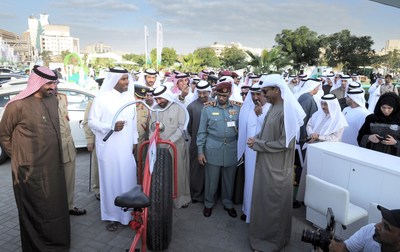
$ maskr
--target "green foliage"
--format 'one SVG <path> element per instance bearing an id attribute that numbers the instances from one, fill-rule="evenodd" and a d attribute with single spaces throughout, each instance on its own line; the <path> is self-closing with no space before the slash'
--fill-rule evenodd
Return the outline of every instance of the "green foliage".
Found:
<path id="1" fill-rule="evenodd" d="M 319 55 L 319 40 L 317 36 L 317 33 L 304 26 L 302 26 L 293 31 L 288 29 L 284 29 L 281 33 L 276 35 L 275 40 L 276 44 L 281 47 L 282 52 L 286 53 L 293 61 L 294 68 L 299 70 L 301 66 L 308 65 L 315 65 L 318 63 Z"/>
<path id="2" fill-rule="evenodd" d="M 246 53 L 242 50 L 237 47 L 237 46 L 234 45 L 230 47 L 225 47 L 222 52 L 221 55 L 222 66 L 225 68 L 234 70 L 243 68 L 247 66 L 246 55 Z"/>
<path id="3" fill-rule="evenodd" d="M 128 61 L 130 61 L 138 64 L 138 66 L 144 66 L 145 62 L 145 55 L 143 54 L 126 54 L 122 56 L 122 58 Z"/>
<path id="4" fill-rule="evenodd" d="M 173 48 L 164 47 L 161 54 L 161 65 L 158 66 L 159 69 L 162 68 L 173 66 L 177 60 L 178 57 L 175 49 Z M 157 55 L 157 49 L 155 48 L 153 48 L 150 53 L 150 56 L 151 64 L 146 66 L 148 67 L 146 68 L 152 68 L 156 69 L 157 61 L 156 63 Z M 143 64 L 143 67 L 145 67 L 145 64 Z"/>
<path id="5" fill-rule="evenodd" d="M 400 51 L 396 49 L 393 50 L 395 51 L 392 51 L 385 55 L 378 57 L 375 58 L 375 63 L 376 68 L 383 67 L 385 67 L 388 71 L 389 72 L 399 72 L 400 70 Z"/>
<path id="6" fill-rule="evenodd" d="M 52 55 L 51 51 L 49 51 L 45 50 L 41 52 L 40 55 L 43 62 L 44 66 L 49 66 L 49 63 L 52 62 Z"/>
<path id="7" fill-rule="evenodd" d="M 255 55 L 249 51 L 245 52 L 251 57 L 251 61 L 248 64 L 254 67 L 254 72 L 258 74 L 265 73 L 278 72 L 283 68 L 289 65 L 291 65 L 291 59 L 283 52 L 282 52 L 280 47 L 274 47 L 268 52 L 265 48 L 262 52 L 260 56 Z"/>
<path id="8" fill-rule="evenodd" d="M 177 60 L 178 55 L 177 54 L 175 49 L 173 48 L 164 47 L 162 50 L 161 57 L 161 66 L 165 67 L 169 67 L 174 65 Z"/>
<path id="9" fill-rule="evenodd" d="M 196 60 L 196 65 L 200 68 L 202 69 L 211 67 L 214 68 L 218 68 L 220 65 L 220 61 L 215 52 L 212 48 L 198 48 L 200 49 L 196 49 L 193 53 L 193 56 Z"/>
<path id="10" fill-rule="evenodd" d="M 113 59 L 107 58 L 97 58 L 93 59 L 91 64 L 96 72 L 99 72 L 99 70 L 115 66 L 114 61 Z"/>
<path id="11" fill-rule="evenodd" d="M 63 51 L 58 55 L 52 56 L 51 58 L 51 62 L 63 62 L 65 57 L 69 54 L 70 54 L 70 51 L 68 50 L 64 51 Z"/>
<path id="12" fill-rule="evenodd" d="M 178 60 L 179 61 L 179 65 L 175 67 L 178 70 L 182 72 L 197 72 L 200 67 L 199 68 L 199 63 L 196 57 L 191 53 L 189 54 L 180 56 Z"/>
<path id="13" fill-rule="evenodd" d="M 351 35 L 350 31 L 346 29 L 341 31 L 325 37 L 321 37 L 321 44 L 325 51 L 325 57 L 328 65 L 333 67 L 339 64 L 343 64 L 343 70 L 349 72 L 357 72 L 360 66 L 367 66 L 371 64 L 375 51 L 371 48 L 374 42 L 372 40 L 370 36 L 363 36 L 359 37 Z"/>

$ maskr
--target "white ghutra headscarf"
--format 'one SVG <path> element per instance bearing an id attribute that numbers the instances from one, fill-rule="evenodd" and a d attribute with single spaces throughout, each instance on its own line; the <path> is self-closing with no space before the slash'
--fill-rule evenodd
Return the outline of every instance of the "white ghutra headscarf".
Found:
<path id="1" fill-rule="evenodd" d="M 286 138 L 286 147 L 288 147 L 291 140 L 296 137 L 296 135 L 300 128 L 304 123 L 303 119 L 306 115 L 303 109 L 293 94 L 290 89 L 286 84 L 281 75 L 277 74 L 266 75 L 261 77 L 259 83 L 261 88 L 266 87 L 278 87 L 281 93 L 281 97 L 284 103 L 284 119 Z"/>

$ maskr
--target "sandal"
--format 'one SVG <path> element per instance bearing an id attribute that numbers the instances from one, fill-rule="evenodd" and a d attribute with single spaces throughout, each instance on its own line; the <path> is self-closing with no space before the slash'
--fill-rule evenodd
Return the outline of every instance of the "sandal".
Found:
<path id="1" fill-rule="evenodd" d="M 114 232 L 118 230 L 118 226 L 117 222 L 111 221 L 108 225 L 107 223 L 106 229 L 111 232 Z"/>
<path id="2" fill-rule="evenodd" d="M 72 215 L 78 216 L 86 214 L 86 210 L 84 209 L 80 209 L 76 207 L 73 207 L 75 208 L 69 210 L 69 214 Z"/>

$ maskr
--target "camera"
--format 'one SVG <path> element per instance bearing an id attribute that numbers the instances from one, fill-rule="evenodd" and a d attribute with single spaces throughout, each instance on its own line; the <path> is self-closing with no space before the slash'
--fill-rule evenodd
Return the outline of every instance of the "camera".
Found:
<path id="1" fill-rule="evenodd" d="M 304 229 L 302 234 L 301 241 L 312 244 L 314 247 L 314 249 L 319 248 L 323 250 L 324 252 L 328 252 L 329 250 L 329 245 L 331 241 L 335 236 L 334 234 L 335 222 L 334 216 L 333 212 L 331 208 L 328 208 L 326 216 L 327 220 L 327 225 L 325 229 L 318 229 L 314 231 L 306 229 Z"/>

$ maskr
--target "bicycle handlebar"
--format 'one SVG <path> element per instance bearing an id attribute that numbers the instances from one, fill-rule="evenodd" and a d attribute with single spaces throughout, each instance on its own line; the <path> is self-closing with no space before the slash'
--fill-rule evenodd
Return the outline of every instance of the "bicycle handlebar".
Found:
<path id="1" fill-rule="evenodd" d="M 156 112 L 156 121 L 158 121 L 158 113 L 166 111 L 172 104 L 172 103 L 176 103 L 178 105 L 184 110 L 185 114 L 185 119 L 183 132 L 183 136 L 186 142 L 188 139 L 186 132 L 186 129 L 189 122 L 189 114 L 187 110 L 183 104 L 179 102 L 173 101 L 175 102 L 170 102 L 165 108 L 161 109 L 156 109 L 152 108 L 145 103 L 145 102 L 141 100 L 138 100 L 136 101 L 129 102 L 125 104 L 120 108 L 118 110 L 114 116 L 111 125 L 111 129 L 103 139 L 103 141 L 107 141 L 109 137 L 113 134 L 114 130 L 114 126 L 117 119 L 120 113 L 126 108 L 134 104 L 138 103 L 142 103 L 146 108 L 152 112 Z"/>

